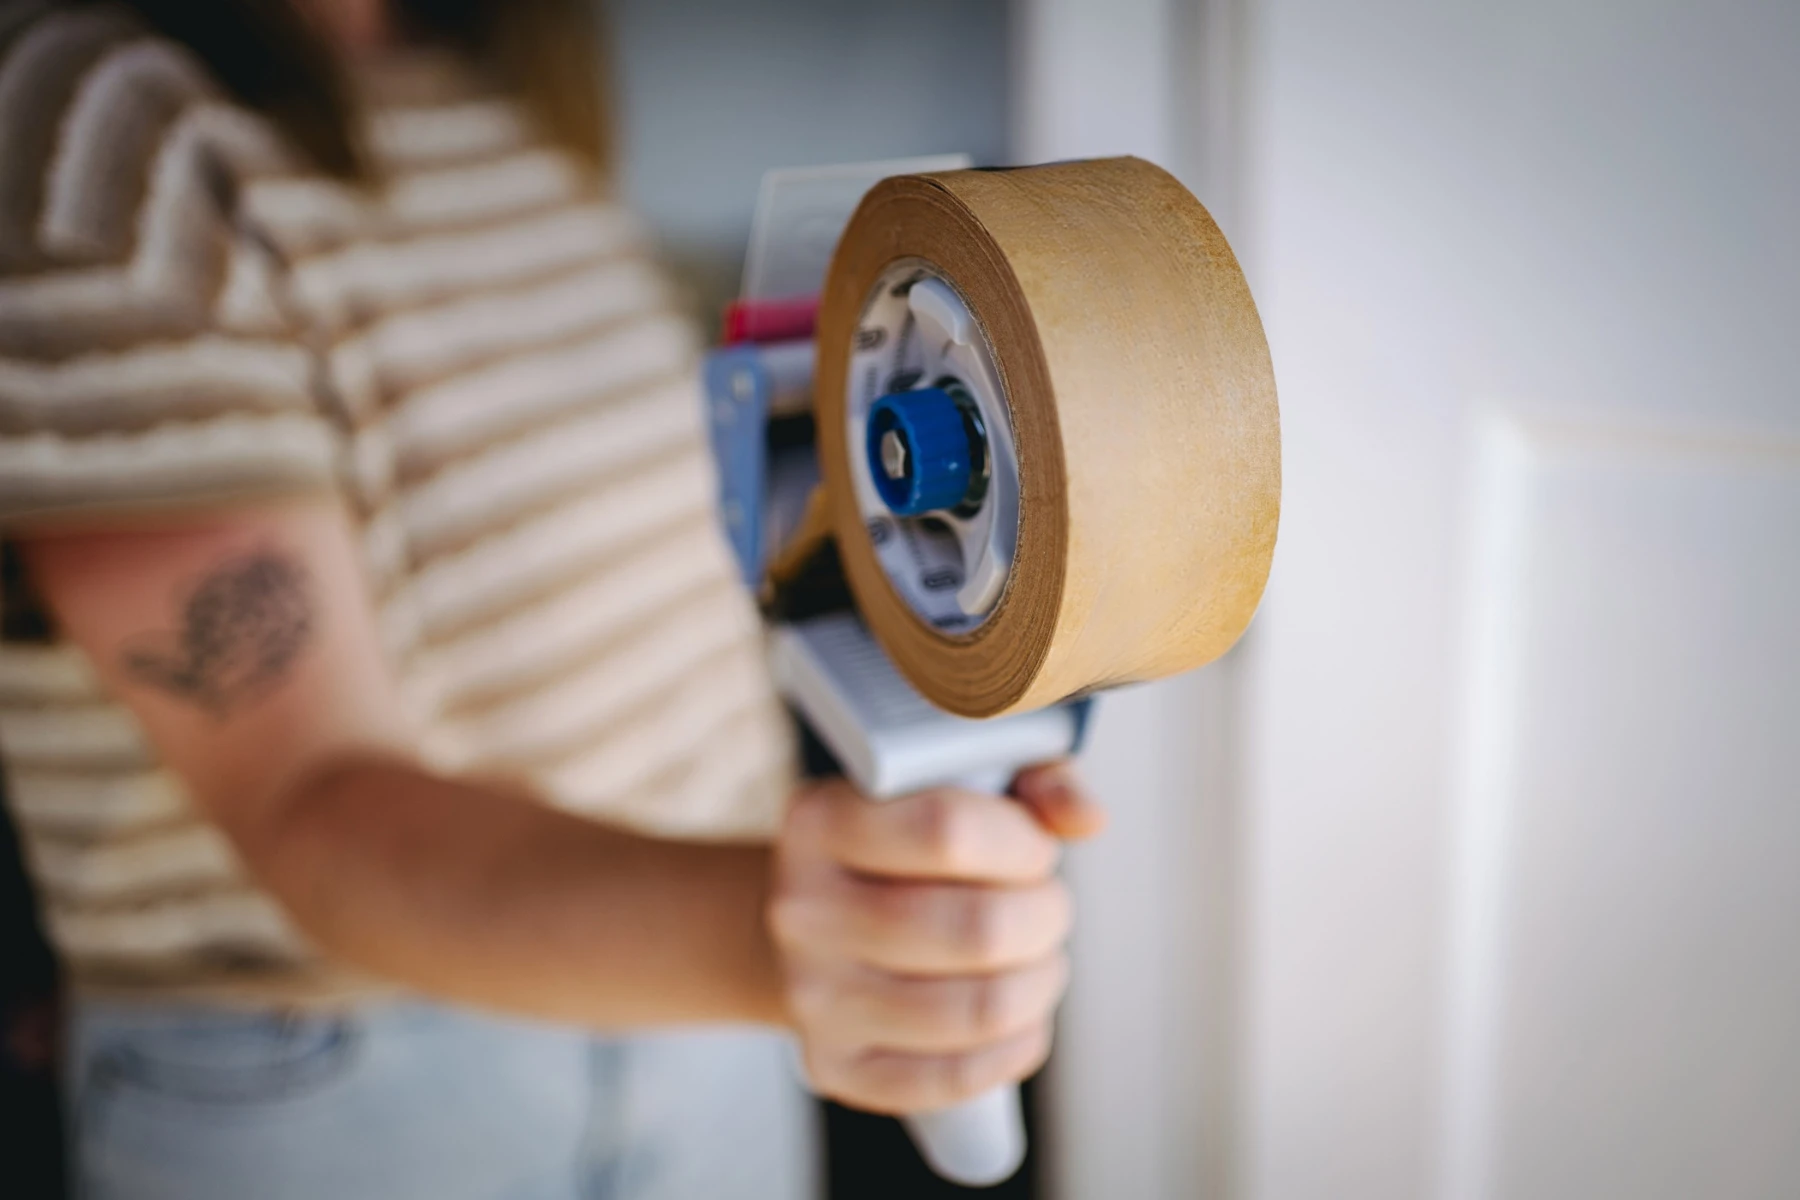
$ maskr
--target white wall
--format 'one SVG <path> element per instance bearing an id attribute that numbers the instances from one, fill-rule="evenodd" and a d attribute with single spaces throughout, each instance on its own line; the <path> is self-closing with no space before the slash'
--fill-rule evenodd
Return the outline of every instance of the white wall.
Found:
<path id="1" fill-rule="evenodd" d="M 1251 675 L 1245 814 L 1250 842 L 1242 1195 L 1256 1200 L 1403 1199 L 1430 1194 L 1439 1157 L 1449 909 L 1459 890 L 1455 800 L 1465 696 L 1465 565 L 1479 532 L 1468 509 L 1482 411 L 1543 412 L 1618 427 L 1693 429 L 1754 444 L 1800 429 L 1800 268 L 1799 5 L 1622 0 L 1448 5 L 1409 0 L 1260 0 L 1250 65 L 1252 278 L 1269 329 L 1282 399 L 1286 490 L 1279 550 Z M 1657 676 L 1661 689 L 1711 677 Z"/>

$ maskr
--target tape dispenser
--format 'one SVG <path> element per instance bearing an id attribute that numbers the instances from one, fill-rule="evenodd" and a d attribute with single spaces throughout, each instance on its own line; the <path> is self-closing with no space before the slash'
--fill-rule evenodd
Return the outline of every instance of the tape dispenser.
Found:
<path id="1" fill-rule="evenodd" d="M 994 171 L 950 158 L 770 172 L 759 197 L 742 297 L 726 311 L 725 344 L 705 360 L 706 415 L 721 482 L 720 515 L 741 569 L 769 619 L 772 675 L 807 729 L 821 769 L 839 769 L 876 800 L 950 782 L 1003 794 L 1018 769 L 1078 750 L 1096 690 L 1194 668 L 1224 653 L 1249 623 L 1266 580 L 1280 506 L 1279 426 L 1273 375 L 1260 323 L 1236 259 L 1204 208 L 1165 171 L 1135 159 L 1109 159 Z M 1009 1087 L 905 1121 L 925 1160 L 943 1177 L 972 1186 L 1000 1182 L 1023 1162 L 1026 1135 L 1016 1088 Z"/>

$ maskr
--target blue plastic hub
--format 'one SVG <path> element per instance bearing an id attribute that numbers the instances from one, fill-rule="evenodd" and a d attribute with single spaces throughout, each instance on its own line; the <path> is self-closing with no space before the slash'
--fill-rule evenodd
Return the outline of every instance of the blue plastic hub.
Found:
<path id="1" fill-rule="evenodd" d="M 980 451 L 963 406 L 949 393 L 939 388 L 924 388 L 884 395 L 871 407 L 866 428 L 866 448 L 870 473 L 885 504 L 897 516 L 914 516 L 957 507 L 970 497 Z"/>

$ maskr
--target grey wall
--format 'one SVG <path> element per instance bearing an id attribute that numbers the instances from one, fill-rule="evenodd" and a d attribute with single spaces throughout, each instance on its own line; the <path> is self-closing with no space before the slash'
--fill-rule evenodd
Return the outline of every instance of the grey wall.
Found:
<path id="1" fill-rule="evenodd" d="M 904 4 L 840 0 L 605 0 L 602 13 L 610 39 L 625 192 L 661 236 L 670 257 L 696 287 L 698 305 L 710 309 L 735 292 L 759 177 L 765 169 L 964 150 L 983 163 L 1002 160 L 1007 131 L 1006 14 L 1004 0 L 909 0 Z"/>

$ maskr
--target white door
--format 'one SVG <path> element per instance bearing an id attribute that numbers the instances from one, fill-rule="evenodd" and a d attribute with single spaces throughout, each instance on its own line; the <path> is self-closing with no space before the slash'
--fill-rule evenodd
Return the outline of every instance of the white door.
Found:
<path id="1" fill-rule="evenodd" d="M 1286 495 L 1275 574 L 1244 665 L 1242 990 L 1232 1194 L 1252 1200 L 1728 1200 L 1800 1196 L 1800 10 L 1794 0 L 1530 0 L 1450 4 L 1411 0 L 1264 0 L 1252 6 L 1246 113 L 1248 260 L 1273 347 L 1283 409 Z"/>

